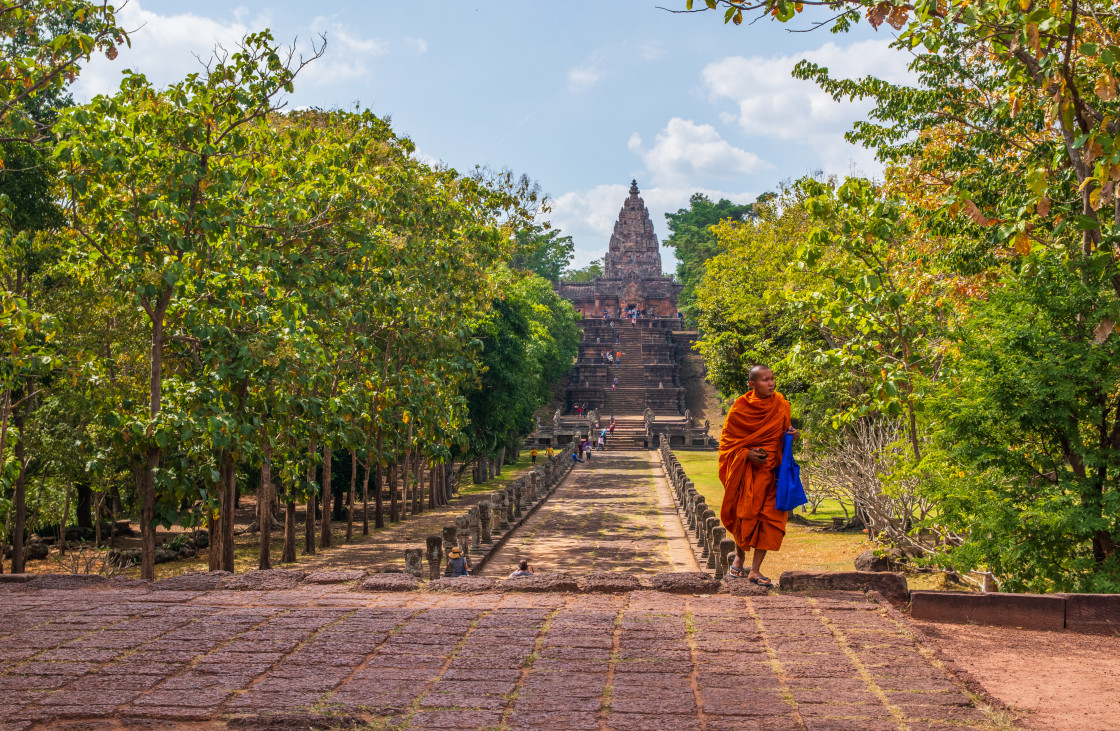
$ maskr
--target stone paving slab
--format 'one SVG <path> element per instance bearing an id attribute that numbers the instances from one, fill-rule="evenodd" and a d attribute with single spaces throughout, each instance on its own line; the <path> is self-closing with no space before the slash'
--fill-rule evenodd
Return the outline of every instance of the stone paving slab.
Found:
<path id="1" fill-rule="evenodd" d="M 665 484 L 660 465 L 649 451 L 594 452 L 590 462 L 577 465 L 552 495 L 509 539 L 480 572 L 482 576 L 497 578 L 506 576 L 516 568 L 520 559 L 527 559 L 538 572 L 577 571 L 581 572 L 620 571 L 641 575 L 663 572 L 699 570 L 687 538 L 676 515 L 671 496 Z"/>
<path id="2" fill-rule="evenodd" d="M 988 718 L 963 685 L 910 630 L 908 622 L 890 608 L 865 597 L 682 595 L 643 590 L 618 595 L 545 593 L 359 593 L 346 586 L 306 584 L 283 593 L 284 602 L 273 603 L 274 592 L 216 590 L 171 598 L 162 591 L 29 591 L 0 586 L 0 729 L 72 728 L 315 728 L 658 729 L 897 729 L 983 727 Z"/>

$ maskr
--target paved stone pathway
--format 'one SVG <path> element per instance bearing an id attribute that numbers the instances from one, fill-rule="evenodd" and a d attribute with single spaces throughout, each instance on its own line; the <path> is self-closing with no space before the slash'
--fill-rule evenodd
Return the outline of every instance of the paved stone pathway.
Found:
<path id="1" fill-rule="evenodd" d="M 247 728 L 364 727 L 394 729 L 724 729 L 956 729 L 980 725 L 986 718 L 955 679 L 910 632 L 906 619 L 860 596 L 802 597 L 679 596 L 642 590 L 620 595 L 491 593 L 470 595 L 427 592 L 364 594 L 345 584 L 303 584 L 277 591 L 175 591 L 122 587 L 68 591 L 0 586 L 0 730 L 19 731 L 81 721 L 80 728 L 99 728 L 98 719 L 113 721 L 107 728 L 207 728 L 225 726 Z"/>
<path id="2" fill-rule="evenodd" d="M 508 575 L 521 559 L 528 559 L 538 573 L 562 571 L 581 573 L 616 570 L 637 574 L 699 570 L 674 507 L 659 464 L 655 460 L 657 452 L 645 451 L 595 452 L 590 463 L 577 465 L 557 490 L 513 535 L 480 574 L 496 578 Z"/>

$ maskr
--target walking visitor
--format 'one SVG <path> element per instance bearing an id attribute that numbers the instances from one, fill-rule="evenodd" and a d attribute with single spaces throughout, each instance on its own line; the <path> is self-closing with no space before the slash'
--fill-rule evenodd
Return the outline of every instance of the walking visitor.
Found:
<path id="1" fill-rule="evenodd" d="M 736 543 L 736 557 L 728 573 L 733 578 L 746 578 L 752 583 L 762 586 L 772 586 L 772 581 L 761 573 L 761 565 L 768 551 L 779 551 L 785 532 L 788 513 L 775 508 L 777 488 L 776 471 L 781 458 L 783 436 L 788 430 L 796 437 L 799 433 L 791 428 L 790 403 L 777 391 L 773 372 L 767 366 L 755 365 L 749 373 L 750 391 L 737 399 L 727 415 L 719 447 L 719 475 L 725 491 L 721 509 L 720 520 Z M 744 567 L 747 549 L 755 549 L 749 571 Z"/>

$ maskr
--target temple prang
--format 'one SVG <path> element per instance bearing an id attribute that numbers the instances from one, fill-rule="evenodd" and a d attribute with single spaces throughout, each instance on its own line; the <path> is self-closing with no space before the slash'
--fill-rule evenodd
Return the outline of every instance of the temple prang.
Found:
<path id="1" fill-rule="evenodd" d="M 609 449 L 653 448 L 662 434 L 675 446 L 712 447 L 706 428 L 691 423 L 686 406 L 684 389 L 680 379 L 680 358 L 695 341 L 695 332 L 685 331 L 676 306 L 683 286 L 663 273 L 659 241 L 635 179 L 616 221 L 604 260 L 604 275 L 585 282 L 559 281 L 555 289 L 580 312 L 582 336 L 578 358 L 565 382 L 563 403 L 553 416 L 551 424 L 541 425 L 529 441 L 534 444 L 566 445 L 577 436 L 595 436 L 615 421 L 614 436 L 608 439 Z"/>

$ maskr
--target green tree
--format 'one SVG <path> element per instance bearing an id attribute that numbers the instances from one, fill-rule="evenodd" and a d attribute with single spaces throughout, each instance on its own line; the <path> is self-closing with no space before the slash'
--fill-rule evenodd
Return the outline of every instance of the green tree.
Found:
<path id="1" fill-rule="evenodd" d="M 585 282 L 590 281 L 603 275 L 603 259 L 601 258 L 592 261 L 585 267 L 577 269 L 569 269 L 563 273 L 563 280 L 573 282 Z"/>
<path id="2" fill-rule="evenodd" d="M 1098 335 L 1101 312 L 1116 311 L 1107 268 L 1086 260 L 1073 267 L 1059 255 L 1041 251 L 1003 272 L 1000 286 L 960 324 L 952 377 L 946 380 L 932 403 L 938 419 L 939 441 L 952 471 L 930 486 L 939 506 L 938 522 L 953 526 L 969 538 L 965 544 L 947 551 L 941 562 L 962 569 L 989 569 L 997 576 L 1004 591 L 1067 591 L 1116 592 L 1120 587 L 1120 414 L 1120 339 Z"/>
<path id="3" fill-rule="evenodd" d="M 531 227 L 518 230 L 516 234 L 516 247 L 510 264 L 512 268 L 533 273 L 549 281 L 558 281 L 570 263 L 574 252 L 574 244 L 570 236 L 562 236 L 559 230 L 553 229 L 546 230 L 543 226 L 535 225 Z"/>
<path id="4" fill-rule="evenodd" d="M 713 203 L 709 197 L 701 193 L 694 193 L 690 198 L 689 207 L 680 209 L 675 213 L 665 213 L 671 235 L 662 244 L 673 249 L 677 260 L 677 279 L 683 286 L 679 301 L 679 307 L 687 320 L 693 324 L 697 323 L 696 302 L 696 289 L 705 272 L 707 261 L 721 252 L 720 242 L 711 228 L 724 221 L 742 222 L 756 216 L 755 204 L 735 204 L 725 198 Z M 758 202 L 763 202 L 773 195 L 767 194 L 759 197 Z"/>

